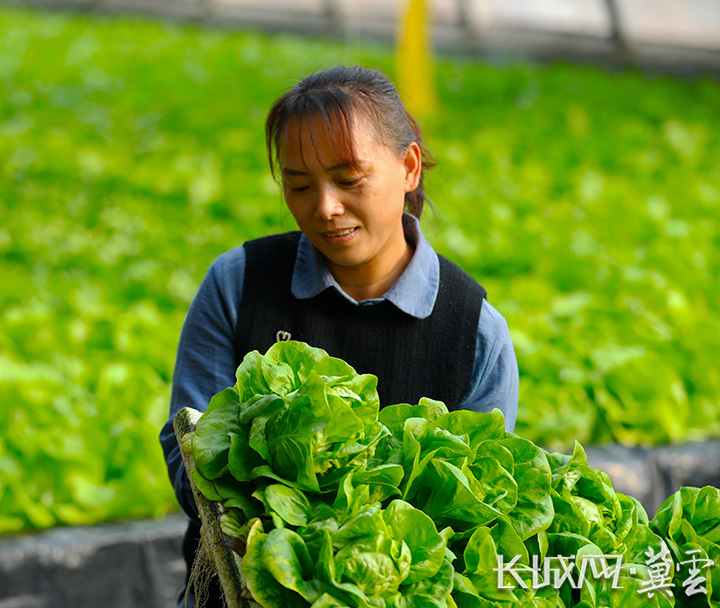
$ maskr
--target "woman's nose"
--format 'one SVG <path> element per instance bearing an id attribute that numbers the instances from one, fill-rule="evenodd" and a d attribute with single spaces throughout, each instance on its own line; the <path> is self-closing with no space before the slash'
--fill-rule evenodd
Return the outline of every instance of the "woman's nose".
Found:
<path id="1" fill-rule="evenodd" d="M 327 186 L 318 188 L 318 198 L 317 202 L 316 213 L 320 219 L 329 220 L 338 215 L 341 215 L 344 211 L 344 207 L 337 193 L 334 188 Z"/>

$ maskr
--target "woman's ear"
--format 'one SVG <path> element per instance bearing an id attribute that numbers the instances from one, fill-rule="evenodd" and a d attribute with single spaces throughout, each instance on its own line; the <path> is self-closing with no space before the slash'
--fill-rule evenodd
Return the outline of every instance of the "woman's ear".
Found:
<path id="1" fill-rule="evenodd" d="M 420 147 L 415 141 L 405 150 L 403 161 L 405 169 L 405 192 L 412 192 L 418 187 L 422 171 L 422 159 Z"/>

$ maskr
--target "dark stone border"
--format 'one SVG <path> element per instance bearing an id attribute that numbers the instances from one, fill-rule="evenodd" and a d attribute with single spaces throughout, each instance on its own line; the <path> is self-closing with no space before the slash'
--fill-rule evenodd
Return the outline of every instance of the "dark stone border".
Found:
<path id="1" fill-rule="evenodd" d="M 683 486 L 702 487 L 708 485 L 720 487 L 720 440 L 709 440 L 704 442 L 694 442 L 673 445 L 629 448 L 614 444 L 591 446 L 585 448 L 590 466 L 604 471 L 610 476 L 615 490 L 635 497 L 642 503 L 651 519 L 660 505 L 673 493 Z"/>
<path id="2" fill-rule="evenodd" d="M 185 564 L 182 557 L 181 544 L 187 520 L 183 514 L 173 514 L 162 519 L 126 521 L 90 526 L 67 527 L 29 534 L 0 536 L 0 608 L 169 608 L 177 605 L 176 597 L 185 577 Z"/>

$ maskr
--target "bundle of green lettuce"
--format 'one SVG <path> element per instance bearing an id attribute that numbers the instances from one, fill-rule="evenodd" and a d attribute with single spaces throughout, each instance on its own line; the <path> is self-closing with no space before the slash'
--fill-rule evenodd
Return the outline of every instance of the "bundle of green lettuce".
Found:
<path id="1" fill-rule="evenodd" d="M 650 525 L 660 535 L 664 538 L 669 548 L 676 572 L 673 590 L 679 605 L 695 608 L 705 607 L 720 608 L 720 570 L 716 566 L 720 565 L 720 489 L 708 486 L 703 488 L 685 487 L 671 495 L 658 509 Z"/>
<path id="2" fill-rule="evenodd" d="M 531 442 L 506 431 L 501 413 L 449 412 L 443 403 L 423 398 L 418 405 L 398 404 L 380 408 L 374 375 L 359 375 L 347 363 L 298 341 L 277 342 L 264 356 L 250 352 L 238 368 L 236 385 L 215 395 L 192 436 L 193 481 L 205 497 L 220 504 L 222 529 L 242 556 L 242 570 L 250 593 L 265 608 L 349 606 L 363 608 L 472 608 L 516 606 L 537 608 L 662 607 L 685 604 L 672 581 L 676 563 L 666 557 L 698 539 L 678 536 L 671 522 L 671 541 L 665 542 L 662 523 L 650 528 L 646 512 L 635 499 L 614 492 L 607 475 L 588 466 L 585 453 L 578 443 L 572 455 L 549 454 Z M 718 524 L 717 511 L 705 510 L 707 521 Z M 670 573 L 658 569 L 659 555 L 670 565 Z"/>

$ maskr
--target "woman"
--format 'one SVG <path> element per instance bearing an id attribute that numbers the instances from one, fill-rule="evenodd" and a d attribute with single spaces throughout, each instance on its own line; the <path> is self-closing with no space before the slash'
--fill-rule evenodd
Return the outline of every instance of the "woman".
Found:
<path id="1" fill-rule="evenodd" d="M 199 535 L 197 512 L 172 429 L 172 417 L 185 405 L 204 411 L 212 395 L 235 383 L 235 369 L 250 350 L 266 351 L 277 339 L 303 340 L 349 362 L 358 372 L 377 374 L 381 404 L 418 401 L 423 395 L 444 401 L 450 409 L 503 410 L 508 430 L 513 430 L 517 408 L 518 378 L 516 361 L 505 319 L 485 300 L 485 290 L 459 268 L 436 253 L 422 235 L 418 221 L 425 201 L 423 174 L 429 166 L 418 127 L 403 106 L 392 83 L 381 72 L 355 67 L 336 67 L 307 76 L 274 104 L 267 119 L 266 132 L 271 171 L 281 182 L 286 203 L 301 231 L 261 238 L 221 255 L 209 270 L 191 306 L 182 331 L 174 375 L 170 417 L 160 436 L 178 501 L 192 519 L 183 548 L 190 568 Z"/>

